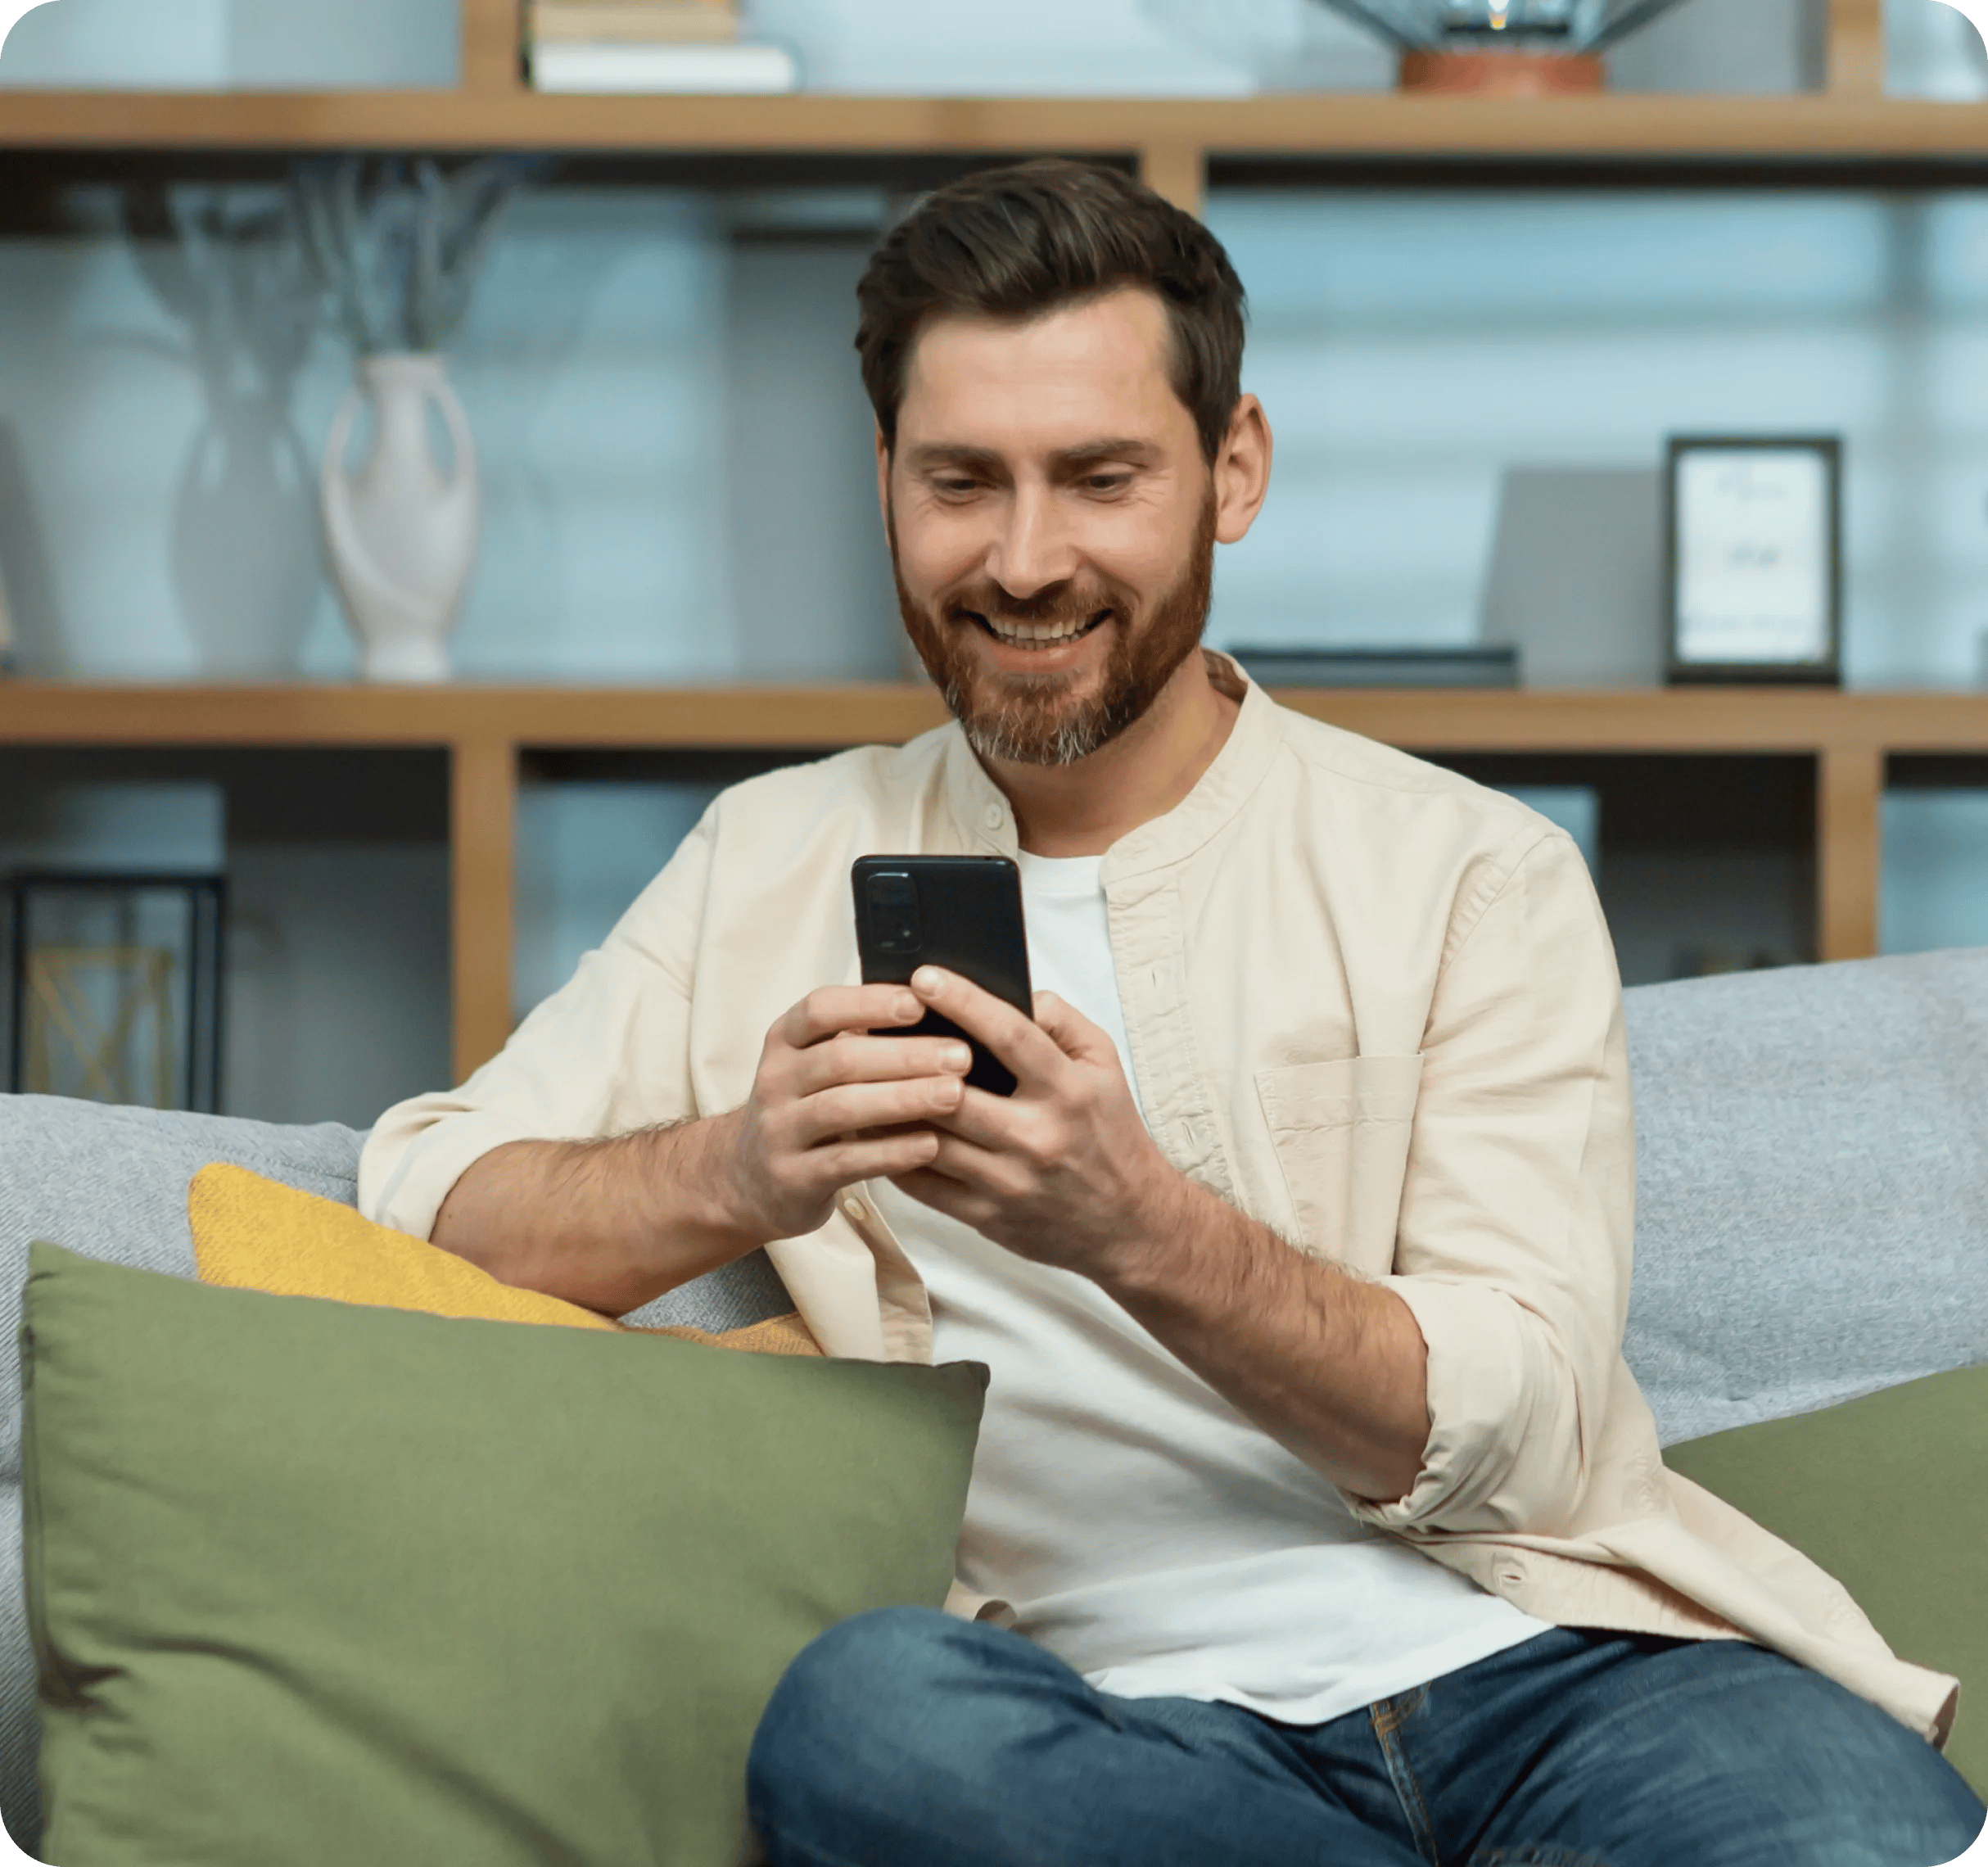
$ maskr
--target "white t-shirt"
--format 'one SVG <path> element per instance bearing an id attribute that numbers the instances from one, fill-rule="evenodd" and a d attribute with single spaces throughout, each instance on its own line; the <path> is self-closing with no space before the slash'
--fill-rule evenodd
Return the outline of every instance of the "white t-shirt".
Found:
<path id="1" fill-rule="evenodd" d="M 1087 1279 L 1021 1259 L 883 1183 L 877 1201 L 930 1291 L 938 1358 L 984 1361 L 992 1373 L 960 1557 L 965 1585 L 1013 1604 L 1021 1631 L 1064 1659 L 1100 1690 L 1127 1697 L 1177 1697 L 1231 1702 L 1295 1725 L 1322 1724 L 1544 1633 L 1547 1625 L 1349 1514 L 1333 1487 L 1239 1414 Z M 1134 1081 L 1113 963 L 1100 859 L 1052 860 L 1020 857 L 1033 986 L 1056 992 L 1109 1034 Z"/>

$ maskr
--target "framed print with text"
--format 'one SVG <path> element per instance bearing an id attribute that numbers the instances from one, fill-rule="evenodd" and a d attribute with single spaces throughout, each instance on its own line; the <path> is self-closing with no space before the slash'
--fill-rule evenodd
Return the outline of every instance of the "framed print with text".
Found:
<path id="1" fill-rule="evenodd" d="M 1834 437 L 1676 437 L 1669 441 L 1666 492 L 1669 679 L 1674 684 L 1753 682 L 1840 685 L 1841 599 L 1841 442 Z"/>

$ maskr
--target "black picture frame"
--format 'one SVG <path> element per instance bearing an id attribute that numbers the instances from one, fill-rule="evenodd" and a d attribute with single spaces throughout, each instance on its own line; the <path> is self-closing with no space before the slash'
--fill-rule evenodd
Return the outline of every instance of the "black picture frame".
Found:
<path id="1" fill-rule="evenodd" d="M 27 1092 L 29 993 L 34 911 L 38 897 L 57 893 L 108 897 L 167 894 L 182 897 L 186 913 L 186 965 L 178 1013 L 185 1041 L 174 1070 L 173 1099 L 141 1104 L 201 1114 L 222 1113 L 227 891 L 225 878 L 210 874 L 36 870 L 16 873 L 0 885 L 6 903 L 8 991 L 7 1085 L 11 1093 Z"/>
<path id="2" fill-rule="evenodd" d="M 1664 555 L 1666 677 L 1671 685 L 1787 685 L 1841 686 L 1843 599 L 1842 440 L 1835 435 L 1681 434 L 1668 438 L 1665 477 Z M 1819 458 L 1823 466 L 1826 507 L 1823 546 L 1824 646 L 1819 656 L 1706 658 L 1685 653 L 1682 569 L 1685 545 L 1679 481 L 1686 462 L 1696 454 L 1807 454 Z"/>

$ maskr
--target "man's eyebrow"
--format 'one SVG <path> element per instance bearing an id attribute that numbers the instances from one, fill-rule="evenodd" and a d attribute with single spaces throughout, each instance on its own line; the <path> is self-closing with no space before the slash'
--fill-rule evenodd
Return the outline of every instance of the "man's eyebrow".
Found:
<path id="1" fill-rule="evenodd" d="M 1085 444 L 1078 447 L 1060 450 L 1053 457 L 1060 466 L 1068 468 L 1108 459 L 1121 459 L 1143 463 L 1157 457 L 1159 450 L 1150 442 L 1132 438 L 1114 438 Z"/>
<path id="2" fill-rule="evenodd" d="M 1109 438 L 1057 451 L 1051 458 L 1058 467 L 1066 471 L 1101 460 L 1123 459 L 1143 463 L 1156 457 L 1159 450 L 1150 442 L 1132 438 Z M 914 469 L 926 471 L 948 467 L 986 471 L 998 469 L 1003 463 L 997 450 L 962 445 L 930 444 L 911 450 L 908 462 Z"/>
<path id="3" fill-rule="evenodd" d="M 985 471 L 998 468 L 1001 462 L 996 450 L 965 445 L 929 445 L 911 450 L 908 462 L 915 470 L 929 470 L 949 466 Z"/>

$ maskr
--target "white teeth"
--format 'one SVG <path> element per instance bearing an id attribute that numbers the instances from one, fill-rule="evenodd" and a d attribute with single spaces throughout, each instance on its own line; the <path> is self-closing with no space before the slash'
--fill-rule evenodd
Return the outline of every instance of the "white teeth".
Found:
<path id="1" fill-rule="evenodd" d="M 1011 623 L 989 617 L 988 627 L 1001 640 L 1016 644 L 1040 644 L 1053 643 L 1073 638 L 1090 626 L 1088 620 L 1039 625 Z"/>

